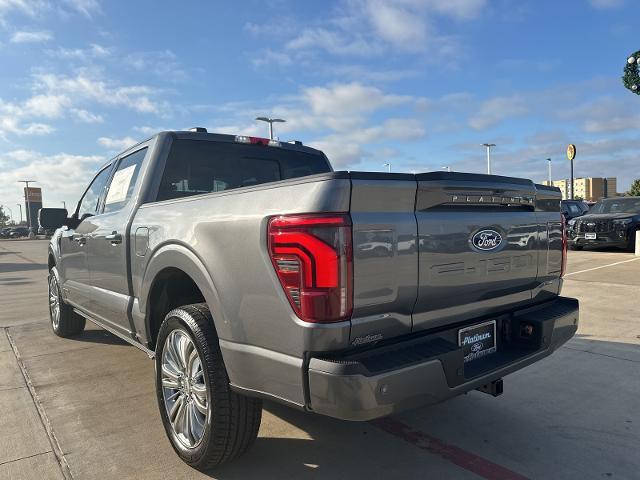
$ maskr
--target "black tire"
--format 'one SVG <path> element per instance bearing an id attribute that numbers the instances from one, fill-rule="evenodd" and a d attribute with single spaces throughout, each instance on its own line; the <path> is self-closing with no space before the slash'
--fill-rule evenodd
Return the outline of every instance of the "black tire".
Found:
<path id="1" fill-rule="evenodd" d="M 222 357 L 217 336 L 210 311 L 206 304 L 194 304 L 175 309 L 168 313 L 160 328 L 156 345 L 156 393 L 162 421 L 167 435 L 175 451 L 182 460 L 193 468 L 204 471 L 231 461 L 246 451 L 254 442 L 257 436 L 262 417 L 262 400 L 244 396 L 232 391 Z M 162 369 L 167 337 L 173 332 L 179 334 L 186 333 L 198 352 L 202 372 L 199 378 L 203 377 L 208 396 L 207 400 L 206 417 L 200 440 L 194 445 L 190 447 L 184 444 L 169 420 L 169 408 L 165 403 L 165 393 L 173 392 L 170 396 L 180 395 L 184 388 L 163 390 Z M 195 400 L 189 398 L 188 403 L 195 405 Z M 193 377 L 188 383 L 194 386 Z"/>
<path id="2" fill-rule="evenodd" d="M 579 251 L 583 250 L 584 247 L 583 246 L 575 245 L 569 245 L 569 250 Z"/>
<path id="3" fill-rule="evenodd" d="M 49 311 L 52 330 L 57 336 L 65 338 L 72 337 L 81 334 L 85 327 L 86 322 L 85 318 L 75 312 L 72 307 L 63 301 L 58 280 L 58 273 L 55 266 L 50 271 L 48 280 L 49 298 Z M 54 296 L 56 300 L 58 310 L 56 315 Z"/>

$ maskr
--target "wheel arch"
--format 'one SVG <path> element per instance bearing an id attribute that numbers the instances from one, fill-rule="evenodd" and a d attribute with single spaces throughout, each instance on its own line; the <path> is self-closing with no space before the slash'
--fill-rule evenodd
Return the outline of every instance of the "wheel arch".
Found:
<path id="1" fill-rule="evenodd" d="M 208 305 L 212 315 L 216 332 L 220 338 L 227 338 L 230 334 L 226 320 L 212 276 L 207 269 L 203 261 L 191 250 L 185 246 L 178 244 L 170 244 L 162 247 L 155 251 L 148 263 L 143 276 L 138 297 L 139 301 L 140 316 L 144 319 L 145 332 L 149 348 L 154 349 L 156 337 L 159 327 L 166 314 L 172 309 L 185 304 L 204 302 Z"/>

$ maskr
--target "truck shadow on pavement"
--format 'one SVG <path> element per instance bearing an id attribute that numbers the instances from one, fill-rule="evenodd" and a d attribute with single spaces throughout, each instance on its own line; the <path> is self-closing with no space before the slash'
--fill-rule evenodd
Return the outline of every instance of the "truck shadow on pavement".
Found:
<path id="1" fill-rule="evenodd" d="M 0 263 L 0 273 L 19 272 L 23 271 L 44 270 L 46 271 L 47 267 L 47 264 L 35 263 Z"/>

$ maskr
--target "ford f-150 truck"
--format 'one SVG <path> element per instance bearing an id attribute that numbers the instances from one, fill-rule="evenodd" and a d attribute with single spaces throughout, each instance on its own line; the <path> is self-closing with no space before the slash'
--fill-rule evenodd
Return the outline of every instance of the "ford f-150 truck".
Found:
<path id="1" fill-rule="evenodd" d="M 157 399 L 165 430 L 177 454 L 194 468 L 205 469 L 231 460 L 247 449 L 257 436 L 263 398 L 339 419 L 366 421 L 412 407 L 439 402 L 474 389 L 497 395 L 502 392 L 502 377 L 546 357 L 575 334 L 578 322 L 578 301 L 560 296 L 567 246 L 558 190 L 518 178 L 450 172 L 414 174 L 333 171 L 324 153 L 300 144 L 251 137 L 213 134 L 201 129 L 158 133 L 107 162 L 94 177 L 70 217 L 65 209 L 41 209 L 40 222 L 44 228 L 58 228 L 49 245 L 49 303 L 53 332 L 62 337 L 81 335 L 87 318 L 155 358 Z"/>

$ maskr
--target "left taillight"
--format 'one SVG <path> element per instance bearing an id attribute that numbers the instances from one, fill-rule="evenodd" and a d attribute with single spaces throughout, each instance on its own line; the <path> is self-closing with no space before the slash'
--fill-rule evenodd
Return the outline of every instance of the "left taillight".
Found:
<path id="1" fill-rule="evenodd" d="M 561 213 L 562 244 L 562 261 L 561 268 L 560 277 L 563 277 L 566 272 L 567 262 L 568 239 L 567 236 L 567 223 L 565 217 Z"/>
<path id="2" fill-rule="evenodd" d="M 350 318 L 353 307 L 353 275 L 352 224 L 349 214 L 297 214 L 276 216 L 270 219 L 268 225 L 268 246 L 271 259 L 279 280 L 290 304 L 298 317 L 309 322 L 336 322 Z"/>

